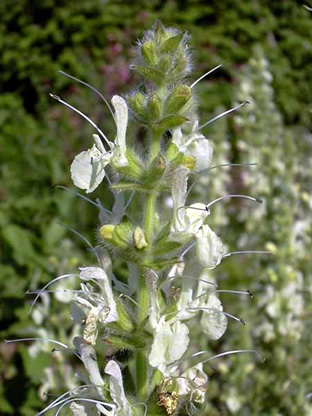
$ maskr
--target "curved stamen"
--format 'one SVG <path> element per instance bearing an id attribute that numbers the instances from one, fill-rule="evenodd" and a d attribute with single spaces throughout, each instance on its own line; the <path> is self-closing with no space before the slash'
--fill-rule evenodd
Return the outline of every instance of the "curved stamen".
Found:
<path id="1" fill-rule="evenodd" d="M 42 294 L 43 293 L 70 293 L 68 292 L 75 293 L 84 293 L 80 290 L 68 289 L 57 289 L 55 290 L 46 290 L 44 291 L 40 290 L 36 290 L 32 291 L 28 290 L 25 292 L 25 295 L 37 295 L 38 293 Z"/>
<path id="2" fill-rule="evenodd" d="M 32 303 L 29 311 L 30 314 L 36 302 L 40 296 L 46 289 L 48 287 L 52 284 L 64 278 L 71 277 L 79 277 L 79 275 L 77 274 L 66 274 L 61 276 L 60 276 L 47 283 L 43 288 L 39 290 L 37 295 Z"/>
<path id="3" fill-rule="evenodd" d="M 215 308 L 203 307 L 191 307 L 189 308 L 185 308 L 188 310 L 209 310 L 218 313 L 223 314 L 228 317 L 244 325 L 246 325 L 245 321 L 244 320 L 233 315 L 227 312 L 223 311 L 221 311 Z"/>
<path id="4" fill-rule="evenodd" d="M 198 127 L 196 131 L 200 131 L 203 128 L 217 120 L 226 115 L 231 113 L 248 103 L 250 102 L 246 101 L 218 115 L 205 123 Z"/>
<path id="5" fill-rule="evenodd" d="M 54 188 L 64 189 L 65 190 L 86 201 L 95 206 L 98 208 L 99 208 L 98 204 L 90 199 L 79 193 L 67 187 L 60 185 L 55 185 Z"/>
<path id="6" fill-rule="evenodd" d="M 91 85 L 86 82 L 79 79 L 61 70 L 58 71 L 58 72 L 63 75 L 80 83 L 86 86 L 95 92 L 104 102 L 107 106 L 112 116 L 115 123 L 116 125 L 115 116 L 111 106 L 107 100 L 103 95 L 101 92 Z"/>
<path id="7" fill-rule="evenodd" d="M 229 256 L 236 255 L 253 254 L 266 254 L 275 255 L 275 253 L 270 251 L 260 250 L 251 251 L 253 250 L 249 251 L 237 251 L 228 253 L 222 256 L 222 258 L 231 257 Z"/>
<path id="8" fill-rule="evenodd" d="M 114 404 L 105 402 L 100 400 L 83 398 L 75 398 L 71 399 L 68 399 L 64 400 L 62 404 L 56 413 L 55 416 L 57 416 L 59 415 L 61 410 L 68 404 L 72 402 L 78 401 L 82 401 L 89 402 L 97 404 L 101 404 L 101 405 L 110 407 L 112 411 L 114 411 L 116 410 L 116 406 Z"/>
<path id="9" fill-rule="evenodd" d="M 169 380 L 180 379 L 184 379 L 186 380 L 195 386 L 195 388 L 200 388 L 207 384 L 208 383 L 208 379 L 205 383 L 199 384 L 195 382 L 196 381 L 191 379 L 191 378 L 183 376 L 173 376 L 169 378 L 171 379 Z"/>
<path id="10" fill-rule="evenodd" d="M 134 192 L 133 190 L 127 202 L 124 207 L 124 211 L 125 213 L 127 209 L 132 201 L 133 198 L 135 194 L 135 190 Z"/>
<path id="11" fill-rule="evenodd" d="M 204 78 L 209 75 L 213 72 L 218 69 L 223 65 L 221 64 L 218 65 L 210 70 L 200 77 L 194 82 L 192 84 L 190 87 L 191 89 L 199 82 Z"/>
<path id="12" fill-rule="evenodd" d="M 29 338 L 25 338 L 10 340 L 4 340 L 5 343 L 11 343 L 29 341 L 38 341 L 49 342 L 54 343 L 66 349 L 71 350 L 66 344 L 62 343 L 62 342 L 47 338 L 31 337 Z"/>
<path id="13" fill-rule="evenodd" d="M 205 364 L 205 363 L 220 357 L 229 355 L 233 354 L 244 353 L 253 353 L 259 356 L 263 363 L 265 359 L 261 353 L 256 350 L 248 349 L 244 349 L 246 350 L 233 350 L 224 352 L 213 356 L 207 359 L 200 362 L 200 363 Z M 179 360 L 172 364 L 182 363 L 181 362 L 189 360 L 189 359 L 197 357 L 204 354 L 210 353 L 210 351 L 205 350 L 207 351 L 200 351 L 189 356 L 183 358 Z"/>
<path id="14" fill-rule="evenodd" d="M 79 391 L 90 387 L 93 388 L 101 387 L 102 388 L 104 386 L 97 386 L 93 384 L 84 384 L 86 385 L 79 386 L 75 388 L 64 393 L 51 403 L 44 409 L 36 414 L 36 416 L 39 416 L 43 414 L 47 411 L 57 406 L 63 402 L 65 401 L 61 399 L 63 399 L 67 396 L 71 394 L 75 394 L 79 392 Z"/>
<path id="15" fill-rule="evenodd" d="M 225 164 L 216 165 L 206 169 L 200 172 L 190 186 L 186 194 L 186 200 L 193 188 L 202 176 L 207 173 L 211 170 L 218 168 L 227 167 L 239 167 L 250 166 L 254 166 L 259 165 L 256 163 L 223 163 Z"/>
<path id="16" fill-rule="evenodd" d="M 61 103 L 80 115 L 81 116 L 89 122 L 98 132 L 106 142 L 109 147 L 110 149 L 111 147 L 111 145 L 109 141 L 105 135 L 101 130 L 90 118 L 80 111 L 74 107 L 63 100 L 58 96 L 50 93 L 50 96 Z"/>
<path id="17" fill-rule="evenodd" d="M 247 199 L 256 202 L 260 204 L 263 202 L 260 198 L 252 197 L 247 195 L 241 194 L 228 194 L 230 195 L 225 195 L 214 200 L 207 204 L 204 209 L 188 205 L 177 208 L 177 214 L 180 209 L 190 209 L 210 212 L 210 207 L 216 203 L 223 200 L 234 198 L 238 198 Z"/>
<path id="18" fill-rule="evenodd" d="M 230 194 L 218 198 L 212 201 L 208 204 L 206 206 L 207 211 L 211 206 L 220 201 L 233 198 L 238 198 L 247 199 L 255 202 L 261 204 L 262 202 L 262 200 L 256 197 L 252 197 L 247 195 L 241 194 Z"/>
<path id="19" fill-rule="evenodd" d="M 216 283 L 204 280 L 205 279 L 198 278 L 191 276 L 184 275 L 180 276 L 179 275 L 175 275 L 168 278 L 168 280 L 180 279 L 189 280 L 194 280 L 205 283 L 209 285 L 213 285 L 216 289 L 218 286 Z M 166 279 L 160 286 L 161 287 L 166 283 Z"/>
<path id="20" fill-rule="evenodd" d="M 217 290 L 214 292 L 219 293 L 229 293 L 238 294 L 249 295 L 251 299 L 253 296 L 253 294 L 248 290 L 244 291 L 238 290 Z"/>
<path id="21" fill-rule="evenodd" d="M 101 261 L 99 256 L 95 249 L 92 245 L 88 240 L 88 239 L 81 234 L 77 231 L 65 225 L 58 222 L 55 222 L 66 229 L 70 231 L 82 239 L 89 247 L 97 259 L 99 264 L 101 265 Z"/>
<path id="22" fill-rule="evenodd" d="M 256 350 L 232 350 L 234 351 L 230 351 L 218 354 L 203 361 L 202 360 L 202 364 L 204 364 L 217 358 L 221 358 L 220 357 L 234 354 L 243 353 L 253 353 L 259 356 L 262 361 L 264 361 L 265 360 L 262 354 L 260 353 Z"/>

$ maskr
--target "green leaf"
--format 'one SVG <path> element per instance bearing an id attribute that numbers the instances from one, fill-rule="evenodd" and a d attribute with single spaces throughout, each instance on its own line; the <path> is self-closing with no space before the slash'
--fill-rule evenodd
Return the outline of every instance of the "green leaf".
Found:
<path id="1" fill-rule="evenodd" d="M 147 262 L 144 264 L 145 266 L 155 270 L 160 270 L 166 267 L 172 266 L 178 263 L 180 263 L 182 262 L 180 258 L 178 257 L 170 259 L 162 259 L 164 258 L 157 259 L 156 258 L 154 262 Z"/>
<path id="2" fill-rule="evenodd" d="M 131 332 L 133 331 L 135 327 L 133 323 L 130 315 L 125 308 L 120 299 L 117 299 L 116 303 L 118 316 L 118 320 L 117 324 L 120 328 L 126 332 Z"/>
<path id="3" fill-rule="evenodd" d="M 155 121 L 153 120 L 157 120 L 161 117 L 162 113 L 162 101 L 158 95 L 154 93 L 150 98 L 148 105 L 148 115 L 150 120 Z"/>
<path id="4" fill-rule="evenodd" d="M 165 131 L 175 127 L 177 127 L 181 125 L 185 122 L 189 120 L 188 119 L 182 116 L 178 115 L 170 115 L 166 117 L 165 117 L 161 120 L 153 125 L 153 129 L 158 130 Z"/>
<path id="5" fill-rule="evenodd" d="M 144 183 L 144 184 L 149 185 L 151 185 L 158 181 L 163 175 L 165 171 L 166 167 L 165 160 L 163 156 L 161 155 L 157 155 L 153 160 L 148 171 L 145 176 Z"/>
<path id="6" fill-rule="evenodd" d="M 123 182 L 121 181 L 117 184 L 115 184 L 110 187 L 111 189 L 119 191 L 127 191 L 131 190 L 135 191 L 148 192 L 148 188 L 142 184 L 127 182 Z"/>
<path id="7" fill-rule="evenodd" d="M 174 53 L 177 49 L 179 45 L 183 38 L 184 34 L 183 32 L 179 33 L 179 34 L 172 37 L 171 37 L 162 44 L 160 49 L 162 53 Z"/>
<path id="8" fill-rule="evenodd" d="M 115 335 L 112 334 L 108 337 L 107 341 L 111 344 L 116 348 L 128 349 L 133 350 L 139 348 L 144 348 L 146 345 L 145 341 L 146 337 L 141 334 L 137 335 L 132 335 L 129 337 Z"/>
<path id="9" fill-rule="evenodd" d="M 164 113 L 166 114 L 170 113 L 174 114 L 180 111 L 190 99 L 191 97 L 191 90 L 189 86 L 185 85 L 179 85 L 175 87 L 174 87 L 167 99 L 165 103 Z"/>
<path id="10" fill-rule="evenodd" d="M 164 73 L 150 66 L 140 66 L 134 65 L 133 69 L 140 73 L 142 76 L 153 82 L 157 85 L 161 85 L 164 81 L 165 77 Z"/>
<path id="11" fill-rule="evenodd" d="M 156 51 L 156 45 L 154 41 L 149 41 L 147 42 L 146 42 L 142 45 L 141 50 L 142 55 L 145 61 L 148 65 L 154 65 L 157 63 L 158 59 Z"/>
<path id="12" fill-rule="evenodd" d="M 170 234 L 171 226 L 171 221 L 170 221 L 161 229 L 156 238 L 155 243 L 158 243 L 166 241 L 169 234 Z"/>
<path id="13" fill-rule="evenodd" d="M 128 165 L 123 167 L 118 167 L 114 166 L 117 172 L 127 177 L 132 178 L 137 180 L 141 178 L 145 173 L 145 168 L 143 164 L 136 155 L 131 149 L 127 149 L 126 156 L 127 157 Z"/>
<path id="14" fill-rule="evenodd" d="M 170 143 L 167 150 L 165 156 L 166 154 L 166 160 L 169 162 L 174 161 L 179 155 L 179 161 L 182 160 L 183 156 L 183 153 L 180 152 L 178 148 L 174 143 Z"/>
<path id="15" fill-rule="evenodd" d="M 153 246 L 152 250 L 153 254 L 158 255 L 160 255 L 168 253 L 181 247 L 181 243 L 176 242 L 172 242 L 168 241 L 169 242 L 161 242 L 160 244 L 154 245 Z"/>

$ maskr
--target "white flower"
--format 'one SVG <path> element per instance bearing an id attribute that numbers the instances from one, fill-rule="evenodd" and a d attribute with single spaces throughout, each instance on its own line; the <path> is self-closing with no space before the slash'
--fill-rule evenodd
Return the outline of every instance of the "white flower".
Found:
<path id="1" fill-rule="evenodd" d="M 83 268 L 80 268 L 80 276 L 81 280 L 86 281 L 96 280 L 100 286 L 101 290 L 100 298 L 99 300 L 101 304 L 109 308 L 109 312 L 105 319 L 105 323 L 114 322 L 118 320 L 117 307 L 113 295 L 113 293 L 110 282 L 106 273 L 102 268 L 96 267 L 87 267 Z"/>
<path id="2" fill-rule="evenodd" d="M 131 406 L 126 397 L 124 390 L 122 378 L 122 374 L 120 368 L 117 363 L 113 359 L 107 363 L 104 372 L 109 375 L 109 383 L 110 395 L 117 407 L 117 416 L 132 416 L 133 414 Z"/>
<path id="3" fill-rule="evenodd" d="M 190 368 L 186 371 L 179 377 L 178 376 L 177 381 L 179 388 L 179 396 L 190 396 L 191 400 L 201 404 L 204 403 L 205 398 L 205 394 L 207 389 L 208 376 L 203 372 L 203 365 L 204 364 L 200 363 L 195 366 Z"/>
<path id="4" fill-rule="evenodd" d="M 100 374 L 97 360 L 96 355 L 94 348 L 90 345 L 81 337 L 75 337 L 73 341 L 75 346 L 79 352 L 81 359 L 87 371 L 90 381 L 93 385 L 97 387 L 97 390 L 100 396 L 102 396 L 101 386 L 104 386 L 104 382 Z"/>
<path id="5" fill-rule="evenodd" d="M 165 320 L 165 316 L 162 316 L 154 332 L 154 338 L 151 351 L 149 357 L 149 362 L 152 367 L 156 367 L 166 376 L 168 366 L 181 358 L 188 348 L 189 342 L 189 330 L 187 326 L 179 321 L 174 322 Z"/>
<path id="6" fill-rule="evenodd" d="M 113 295 L 112 289 L 106 273 L 102 268 L 96 267 L 87 267 L 85 268 L 81 268 L 80 276 L 81 280 L 88 282 L 96 280 L 100 288 L 100 293 L 95 292 L 90 284 L 82 284 L 81 287 L 82 294 L 77 296 L 76 297 L 72 309 L 72 314 L 75 321 L 80 322 L 82 321 L 83 316 L 86 316 L 83 336 L 85 341 L 92 345 L 96 344 L 98 333 L 98 326 L 99 324 L 103 325 L 108 323 L 117 321 L 118 319 L 117 307 Z"/>
<path id="7" fill-rule="evenodd" d="M 126 166 L 128 163 L 126 155 L 126 132 L 128 121 L 128 108 L 126 102 L 122 97 L 116 95 L 113 96 L 111 101 L 114 107 L 115 111 L 115 120 L 117 128 L 117 135 L 115 141 L 116 148 L 113 152 L 113 161 L 115 165 L 119 167 Z"/>
<path id="8" fill-rule="evenodd" d="M 225 253 L 225 248 L 221 240 L 210 228 L 206 223 L 201 228 L 195 235 L 197 245 L 196 243 L 197 256 L 201 265 L 207 268 L 212 269 L 219 265 Z"/>
<path id="9" fill-rule="evenodd" d="M 227 326 L 227 319 L 226 315 L 222 313 L 223 309 L 222 305 L 219 299 L 213 294 L 209 295 L 207 303 L 202 305 L 203 311 L 201 320 L 201 324 L 202 328 L 206 335 L 208 335 L 211 340 L 216 340 L 222 337 L 226 330 Z"/>
<path id="10" fill-rule="evenodd" d="M 77 155 L 71 165 L 71 176 L 74 183 L 78 188 L 86 190 L 86 193 L 90 193 L 95 190 L 105 177 L 105 166 L 111 162 L 117 167 L 126 166 L 128 162 L 126 156 L 126 132 L 128 121 L 128 108 L 126 102 L 122 97 L 115 95 L 111 100 L 115 110 L 115 119 L 117 130 L 117 134 L 114 143 L 107 141 L 110 147 L 110 151 L 106 151 L 100 137 L 96 134 L 93 135 L 95 143 L 91 149 L 82 152 Z"/>
<path id="11" fill-rule="evenodd" d="M 105 168 L 112 158 L 112 152 L 106 152 L 99 136 L 95 134 L 93 136 L 95 143 L 91 149 L 82 152 L 77 155 L 71 165 L 71 176 L 74 183 L 78 188 L 86 190 L 86 193 L 90 193 L 94 191 L 102 181 L 105 175 Z"/>
<path id="12" fill-rule="evenodd" d="M 180 126 L 174 129 L 173 128 L 172 142 L 178 147 L 179 151 L 183 153 L 187 156 L 191 156 L 195 158 L 196 161 L 195 172 L 199 172 L 209 168 L 212 159 L 213 151 L 212 147 L 208 139 L 202 134 L 198 132 L 198 119 L 193 124 L 190 132 L 183 132 Z"/>
<path id="13" fill-rule="evenodd" d="M 205 205 L 201 203 L 197 203 L 193 204 L 189 207 L 184 207 L 186 202 L 187 184 L 189 171 L 186 167 L 180 166 L 175 170 L 172 181 L 172 194 L 174 215 L 172 228 L 173 233 L 172 238 L 178 240 L 182 238 L 186 235 L 196 234 L 204 222 L 209 213 L 205 208 Z"/>

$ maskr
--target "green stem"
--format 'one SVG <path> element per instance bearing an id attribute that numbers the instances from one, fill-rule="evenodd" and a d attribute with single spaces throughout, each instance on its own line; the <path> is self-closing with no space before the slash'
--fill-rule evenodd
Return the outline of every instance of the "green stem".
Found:
<path id="1" fill-rule="evenodd" d="M 153 191 L 147 195 L 146 202 L 145 223 L 145 234 L 148 244 L 151 244 L 152 242 L 154 231 L 155 216 L 156 206 L 156 199 L 157 195 L 155 191 Z"/>
<path id="2" fill-rule="evenodd" d="M 148 368 L 148 360 L 145 352 L 141 350 L 138 350 L 136 354 L 136 367 L 137 395 L 139 400 L 145 401 L 148 390 L 147 376 Z"/>
<path id="3" fill-rule="evenodd" d="M 160 148 L 160 143 L 162 136 L 158 131 L 153 131 L 152 134 L 152 144 L 150 157 L 150 161 L 151 161 L 158 155 Z"/>
<path id="4" fill-rule="evenodd" d="M 138 350 L 136 354 L 136 380 L 138 395 L 141 401 L 142 399 L 143 401 L 148 391 L 148 360 L 146 355 L 146 351 Z M 139 283 L 137 300 L 139 305 L 137 311 L 137 321 L 138 325 L 142 324 L 148 315 L 149 303 L 149 295 L 145 280 L 145 267 L 140 266 L 139 274 Z M 150 192 L 146 197 L 145 222 L 145 236 L 148 243 L 151 247 L 153 241 L 156 210 L 156 201 L 158 193 L 157 189 Z M 159 154 L 161 137 L 160 133 L 153 132 L 152 139 L 152 145 L 150 157 L 150 164 L 155 157 Z M 150 253 L 147 246 L 146 256 L 150 258 Z"/>
<path id="5" fill-rule="evenodd" d="M 146 200 L 145 224 L 145 232 L 146 238 L 148 243 L 151 244 L 153 236 L 155 219 L 156 202 L 157 194 L 157 190 L 152 191 L 147 195 Z M 162 135 L 158 132 L 153 130 L 152 135 L 152 147 L 150 157 L 150 164 L 154 159 L 159 153 L 161 139 Z"/>

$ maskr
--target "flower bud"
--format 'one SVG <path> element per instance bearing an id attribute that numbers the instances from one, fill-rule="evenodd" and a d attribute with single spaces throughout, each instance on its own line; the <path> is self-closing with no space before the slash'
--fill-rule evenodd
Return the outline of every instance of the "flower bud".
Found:
<path id="1" fill-rule="evenodd" d="M 107 225 L 102 226 L 99 231 L 100 235 L 103 240 L 111 240 L 113 237 L 113 233 L 115 226 L 111 224 L 107 224 Z"/>
<path id="2" fill-rule="evenodd" d="M 150 98 L 148 105 L 148 115 L 149 119 L 153 121 L 157 120 L 161 117 L 162 113 L 162 101 L 158 95 L 154 93 Z"/>
<path id="3" fill-rule="evenodd" d="M 158 59 L 156 49 L 156 43 L 152 41 L 148 41 L 143 44 L 141 48 L 141 52 L 146 64 L 150 65 L 154 65 L 157 63 Z"/>
<path id="4" fill-rule="evenodd" d="M 146 240 L 144 232 L 140 227 L 136 227 L 133 234 L 133 238 L 135 247 L 140 250 L 141 249 L 142 249 L 149 245 L 148 244 Z"/>
<path id="5" fill-rule="evenodd" d="M 129 106 L 133 113 L 135 118 L 138 120 L 136 121 L 144 122 L 145 120 L 147 111 L 146 110 L 147 102 L 147 98 L 143 93 L 139 92 L 136 93 L 136 94 L 129 97 L 128 96 L 128 100 Z"/>
<path id="6" fill-rule="evenodd" d="M 150 184 L 154 183 L 159 180 L 162 176 L 165 170 L 166 165 L 165 164 L 165 160 L 163 156 L 162 155 L 158 155 L 152 162 L 150 168 L 148 172 L 148 181 L 145 181 Z"/>
<path id="7" fill-rule="evenodd" d="M 115 225 L 110 225 L 112 224 L 105 225 L 100 228 L 100 235 L 103 240 L 107 242 L 120 249 L 124 250 L 132 246 L 133 248 L 133 236 L 134 228 L 132 224 L 126 216 L 124 216 L 119 224 Z"/>

